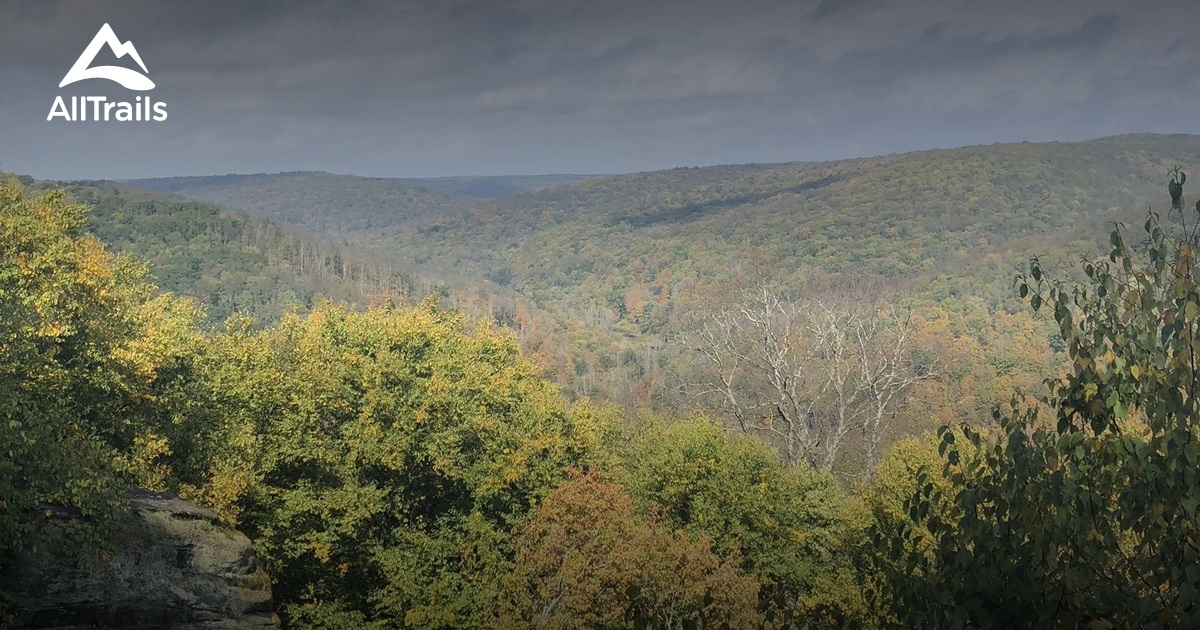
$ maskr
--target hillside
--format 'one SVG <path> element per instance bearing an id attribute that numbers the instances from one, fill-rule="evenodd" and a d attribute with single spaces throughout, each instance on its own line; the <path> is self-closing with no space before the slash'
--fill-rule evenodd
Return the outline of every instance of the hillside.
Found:
<path id="1" fill-rule="evenodd" d="M 550 174 L 546 175 L 506 176 L 466 176 L 423 178 L 405 178 L 403 181 L 436 189 L 451 194 L 484 199 L 496 199 L 517 194 L 564 186 L 602 177 L 603 175 Z"/>
<path id="2" fill-rule="evenodd" d="M 309 231 L 301 226 L 291 225 L 125 183 L 101 180 L 47 181 L 0 172 L 0 184 L 15 183 L 35 195 L 62 188 L 70 202 L 85 205 L 84 226 L 113 253 L 125 254 L 146 265 L 147 277 L 160 291 L 194 299 L 204 306 L 209 324 L 220 328 L 234 312 L 249 316 L 258 326 L 277 321 L 286 311 L 307 311 L 325 300 L 345 304 L 356 310 L 387 301 L 412 305 L 435 293 L 443 307 L 457 310 L 473 320 L 491 321 L 516 327 L 525 348 L 550 369 L 557 362 L 570 365 L 570 356 L 554 357 L 543 346 L 544 331 L 554 330 L 554 319 L 512 291 L 493 291 L 460 278 L 423 274 L 419 266 L 387 251 L 368 251 Z"/>
<path id="3" fill-rule="evenodd" d="M 625 408 L 566 399 L 506 332 L 475 324 L 431 301 L 415 308 L 385 304 L 359 311 L 327 304 L 261 326 L 202 327 L 185 299 L 156 296 L 124 256 L 114 256 L 86 232 L 86 207 L 0 177 L 0 451 L 0 617 L 18 627 L 89 618 L 140 625 L 220 610 L 254 610 L 258 623 L 280 625 L 268 607 L 274 599 L 285 627 L 709 627 L 940 627 L 952 619 L 973 627 L 1193 627 L 1200 616 L 1194 568 L 1200 555 L 1199 480 L 1200 374 L 1195 363 L 1199 229 L 1151 218 L 1141 231 L 1111 232 L 1108 264 L 1087 268 L 1088 283 L 1062 286 L 1035 261 L 1017 286 L 1028 307 L 958 333 L 937 306 L 902 312 L 874 302 L 791 307 L 765 291 L 766 310 L 746 307 L 710 321 L 735 331 L 710 348 L 720 374 L 718 416 L 655 413 L 644 400 Z M 195 203 L 147 198 L 97 183 L 92 211 L 114 234 L 167 247 L 210 241 L 253 248 L 257 240 Z M 176 614 L 128 605 L 129 597 L 177 571 Z M 1052 389 L 1037 402 L 1013 373 L 1055 372 Z M 142 519 L 145 496 L 178 506 L 176 495 L 201 505 Z M 1039 313 L 1050 311 L 1064 352 L 1052 356 Z M 1183 212 L 1184 173 L 1175 168 L 1167 191 L 1174 207 Z M 236 602 L 223 596 L 241 566 L 254 568 Z M 196 526 L 239 547 L 226 554 L 192 535 Z M 964 394 L 988 405 L 953 411 Z M 233 570 L 213 576 L 214 558 Z"/>
<path id="4" fill-rule="evenodd" d="M 317 172 L 290 172 L 288 173 L 164 178 L 133 180 L 126 183 L 245 211 L 253 216 L 275 219 L 285 223 L 300 225 L 315 231 L 367 230 L 394 227 L 429 216 L 457 211 L 476 203 L 476 199 L 446 193 L 433 187 L 395 179 L 373 178 Z"/>
<path id="5" fill-rule="evenodd" d="M 798 297 L 850 290 L 889 296 L 948 319 L 927 323 L 931 336 L 951 335 L 959 351 L 954 387 L 971 392 L 964 406 L 979 410 L 1003 396 L 1013 379 L 1034 388 L 1044 375 L 1040 355 L 1051 352 L 1048 331 L 1025 318 L 1010 319 L 1020 308 L 1012 293 L 1012 275 L 1033 256 L 1061 270 L 1074 255 L 1102 251 L 1113 220 L 1140 226 L 1148 206 L 1162 210 L 1161 190 L 1170 166 L 1200 164 L 1200 136 L 1129 135 L 1072 143 L 1025 143 L 969 147 L 819 163 L 726 165 L 611 176 L 494 200 L 429 205 L 405 221 L 383 226 L 352 215 L 343 222 L 336 188 L 312 195 L 309 216 L 294 215 L 290 201 L 322 178 L 272 176 L 278 188 L 261 187 L 255 211 L 308 226 L 311 216 L 326 217 L 326 232 L 367 251 L 416 264 L 420 274 L 449 282 L 470 314 L 513 326 L 524 348 L 551 370 L 560 385 L 576 395 L 677 406 L 687 403 L 670 395 L 691 365 L 667 340 L 696 326 L 696 316 L 734 304 L 745 288 L 762 283 Z M 203 195 L 229 203 L 245 195 L 254 176 L 238 176 L 224 184 L 207 177 Z"/>
<path id="6" fill-rule="evenodd" d="M 696 304 L 743 282 L 765 278 L 791 285 L 805 278 L 839 276 L 928 285 L 942 295 L 977 294 L 994 306 L 1005 300 L 1013 266 L 1038 253 L 1061 259 L 1102 239 L 1109 221 L 1138 221 L 1155 196 L 1169 166 L 1200 162 L 1200 137 L 1147 135 L 1118 136 L 1076 143 L 1026 143 L 969 147 L 819 163 L 726 165 L 611 176 L 484 201 L 457 196 L 402 181 L 307 173 L 142 180 L 136 183 L 326 232 L 355 243 L 364 242 L 445 275 L 510 287 L 568 319 L 601 321 L 596 309 L 609 313 L 610 323 L 640 320 L 640 333 L 661 330 L 664 310 Z M 559 175 L 542 178 L 450 178 L 461 192 L 479 182 L 513 186 L 552 182 Z M 645 307 L 655 304 L 659 314 L 649 317 Z"/>
<path id="7" fill-rule="evenodd" d="M 263 321 L 273 321 L 290 308 L 308 309 L 322 298 L 364 307 L 372 296 L 416 297 L 429 289 L 419 279 L 393 260 L 335 245 L 295 227 L 286 227 L 273 220 L 250 217 L 244 213 L 227 211 L 211 204 L 182 199 L 113 182 L 38 182 L 22 178 L 33 190 L 63 187 L 71 199 L 90 207 L 85 216 L 87 229 L 113 250 L 147 262 L 150 279 L 163 291 L 196 298 L 205 306 L 210 322 L 221 323 L 236 311 Z"/>
<path id="8" fill-rule="evenodd" d="M 489 202 L 462 213 L 447 213 L 381 232 L 376 242 L 412 259 L 482 277 L 499 278 L 559 314 L 602 307 L 616 320 L 644 320 L 647 307 L 694 306 L 733 284 L 767 278 L 791 285 L 807 277 L 877 278 L 881 281 L 926 284 L 939 281 L 945 293 L 976 293 L 996 304 L 1004 299 L 1013 266 L 1039 253 L 1060 261 L 1072 250 L 1092 251 L 1112 221 L 1140 221 L 1149 205 L 1159 200 L 1168 169 L 1175 164 L 1200 164 L 1200 136 L 1131 135 L 1074 143 L 1028 143 L 971 147 L 822 163 L 724 166 L 615 176 Z"/>

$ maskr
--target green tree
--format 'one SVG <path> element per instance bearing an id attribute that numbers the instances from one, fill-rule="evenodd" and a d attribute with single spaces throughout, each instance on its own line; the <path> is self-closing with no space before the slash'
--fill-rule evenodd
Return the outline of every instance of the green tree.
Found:
<path id="1" fill-rule="evenodd" d="M 419 309 L 384 307 L 357 313 L 326 304 L 306 316 L 288 315 L 278 325 L 254 332 L 247 320 L 232 320 L 226 333 L 216 336 L 202 368 L 212 406 L 225 418 L 213 444 L 213 465 L 207 482 L 192 494 L 237 522 L 256 541 L 274 577 L 277 593 L 293 623 L 348 623 L 356 619 L 402 621 L 408 627 L 483 627 L 495 593 L 487 572 L 506 556 L 508 533 L 537 501 L 559 484 L 568 469 L 594 460 L 610 414 L 585 403 L 570 406 L 532 363 L 520 357 L 511 334 L 484 327 L 471 331 L 458 316 L 427 303 Z"/>
<path id="2" fill-rule="evenodd" d="M 1121 227 L 1112 232 L 1108 259 L 1083 262 L 1084 284 L 1068 285 L 1051 281 L 1036 258 L 1015 286 L 1035 311 L 1051 310 L 1071 359 L 1069 373 L 1047 383 L 1051 392 L 1042 403 L 1056 415 L 1053 423 L 1040 422 L 1037 407 L 994 413 L 1004 434 L 993 442 L 965 428 L 969 450 L 954 431 L 943 430 L 940 448 L 947 457 L 946 475 L 958 486 L 949 495 L 960 516 L 948 523 L 939 516 L 936 485 L 925 481 L 907 505 L 912 520 L 924 526 L 932 537 L 933 554 L 910 553 L 904 545 L 883 545 L 914 570 L 896 577 L 894 603 L 901 619 L 921 625 L 947 626 L 1190 627 L 1200 623 L 1200 440 L 1197 436 L 1200 387 L 1200 203 L 1192 210 L 1183 201 L 1184 174 L 1176 167 L 1169 183 L 1172 206 L 1167 223 L 1152 213 L 1144 224 L 1145 241 L 1131 243 Z"/>
<path id="3" fill-rule="evenodd" d="M 944 474 L 944 461 L 939 452 L 940 437 L 931 432 L 927 435 L 907 438 L 896 442 L 886 452 L 869 484 L 858 489 L 858 500 L 852 511 L 857 513 L 850 520 L 875 536 L 853 539 L 860 546 L 848 548 L 845 552 L 855 555 L 865 597 L 868 601 L 886 599 L 894 586 L 906 584 L 914 578 L 914 573 L 931 566 L 934 550 L 934 540 L 924 522 L 913 519 L 910 508 L 913 489 L 931 485 L 931 491 L 927 498 L 926 519 L 953 523 L 960 517 L 951 498 L 957 488 L 948 474 Z M 905 619 L 906 613 L 882 607 L 872 607 L 868 619 L 880 626 L 895 626 Z M 921 558 L 924 563 L 912 563 L 913 558 Z M 888 553 L 879 553 L 877 548 L 884 548 Z"/>
<path id="4" fill-rule="evenodd" d="M 850 534 L 845 518 L 843 496 L 832 476 L 804 466 L 784 467 L 766 445 L 748 436 L 731 436 L 705 417 L 677 420 L 643 414 L 624 442 L 622 480 L 634 498 L 645 508 L 652 508 L 672 527 L 712 540 L 714 550 L 721 555 L 735 553 L 744 558 L 745 567 L 763 579 L 762 604 L 773 606 L 798 621 L 835 623 L 863 615 L 862 602 L 854 584 L 853 568 L 843 563 L 843 546 Z"/>
<path id="5" fill-rule="evenodd" d="M 170 298 L 153 298 L 156 289 L 143 281 L 144 269 L 127 258 L 110 256 L 96 239 L 84 233 L 85 207 L 68 204 L 61 190 L 38 197 L 27 196 L 20 186 L 0 183 L 0 557 L 37 547 L 38 503 L 77 507 L 93 523 L 104 523 L 119 505 L 121 490 L 128 481 L 150 480 L 155 474 L 153 460 L 163 450 L 154 426 L 171 424 L 156 394 L 174 377 L 182 330 L 191 325 L 189 305 Z"/>

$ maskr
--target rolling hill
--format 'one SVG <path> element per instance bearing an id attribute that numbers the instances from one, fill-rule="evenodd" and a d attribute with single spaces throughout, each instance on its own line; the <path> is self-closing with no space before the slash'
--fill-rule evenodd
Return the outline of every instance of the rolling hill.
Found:
<path id="1" fill-rule="evenodd" d="M 1007 280 L 1013 265 L 1039 253 L 1053 256 L 1089 248 L 1105 235 L 1107 222 L 1137 220 L 1158 196 L 1168 167 L 1200 163 L 1200 137 L 1142 134 L 1071 143 L 1025 143 L 969 147 L 819 163 L 725 165 L 602 177 L 484 201 L 449 194 L 411 182 L 309 173 L 139 180 L 139 184 L 360 241 L 449 275 L 509 286 L 559 315 L 602 309 L 618 320 L 639 317 L 646 303 L 682 301 L 685 306 L 747 279 L 771 278 L 786 283 L 813 276 L 848 276 L 906 282 L 941 283 L 940 292 L 979 293 L 984 275 L 990 284 Z M 450 178 L 463 186 L 489 178 Z M 557 183 L 558 175 L 525 182 Z"/>
<path id="2" fill-rule="evenodd" d="M 451 194 L 484 199 L 495 199 L 527 192 L 531 192 L 568 185 L 602 177 L 603 175 L 551 174 L 547 175 L 501 176 L 467 176 L 424 178 L 405 178 L 404 181 L 419 185 L 426 186 Z"/>
<path id="3" fill-rule="evenodd" d="M 221 323 L 236 311 L 260 321 L 272 321 L 289 308 L 307 309 L 322 298 L 362 307 L 375 296 L 414 300 L 433 289 L 433 284 L 422 280 L 396 259 L 377 256 L 334 244 L 297 227 L 220 208 L 212 204 L 185 199 L 110 181 L 41 182 L 25 177 L 19 180 L 33 191 L 62 187 L 71 199 L 88 206 L 87 228 L 110 249 L 146 262 L 151 279 L 162 291 L 194 297 L 205 306 L 210 322 Z"/>
<path id="4" fill-rule="evenodd" d="M 484 201 L 426 190 L 418 203 L 386 202 L 372 190 L 413 191 L 389 181 L 363 179 L 364 191 L 346 192 L 360 179 L 312 174 L 157 180 L 154 185 L 232 206 L 250 205 L 254 213 L 305 226 L 319 225 L 328 233 L 373 253 L 415 263 L 425 276 L 448 279 L 484 314 L 514 327 L 527 350 L 544 355 L 565 388 L 580 395 L 609 396 L 616 387 L 635 399 L 664 386 L 672 364 L 665 340 L 695 324 L 695 315 L 733 303 L 746 288 L 763 282 L 790 294 L 862 286 L 947 315 L 953 335 L 970 335 L 976 345 L 1007 344 L 1004 316 L 1022 310 L 1012 294 L 1012 276 L 1032 256 L 1040 256 L 1050 269 L 1068 269 L 1071 257 L 1101 255 L 1112 222 L 1140 225 L 1148 207 L 1164 210 L 1163 193 L 1169 167 L 1200 165 L 1200 136 L 1137 134 L 1077 142 L 998 144 L 816 163 L 723 165 L 611 176 Z M 1014 355 L 977 372 L 975 379 L 987 383 L 1010 371 Z M 338 197 L 373 198 L 370 213 Z M 1049 333 L 1032 333 L 1042 347 L 1049 348 Z"/>
<path id="5" fill-rule="evenodd" d="M 158 190 L 243 211 L 253 216 L 273 219 L 319 232 L 368 230 L 395 227 L 430 216 L 457 211 L 476 203 L 477 199 L 446 193 L 434 187 L 396 179 L 372 178 L 316 172 L 287 172 L 289 173 L 184 177 L 132 180 L 125 183 L 144 188 Z"/>
<path id="6" fill-rule="evenodd" d="M 1005 300 L 1013 269 L 1033 255 L 1048 255 L 1053 264 L 1074 252 L 1095 253 L 1113 221 L 1139 222 L 1150 205 L 1160 208 L 1167 169 L 1176 164 L 1200 164 L 1200 136 L 1129 135 L 1074 143 L 1027 143 L 971 147 L 821 163 L 723 166 L 615 176 L 496 200 L 459 212 L 449 212 L 377 232 L 374 243 L 418 261 L 481 278 L 499 278 L 553 312 L 566 314 L 601 308 L 616 321 L 646 319 L 645 308 L 687 311 L 744 282 L 766 278 L 787 285 L 812 277 L 865 279 L 935 288 L 946 294 L 979 294 L 996 306 Z"/>

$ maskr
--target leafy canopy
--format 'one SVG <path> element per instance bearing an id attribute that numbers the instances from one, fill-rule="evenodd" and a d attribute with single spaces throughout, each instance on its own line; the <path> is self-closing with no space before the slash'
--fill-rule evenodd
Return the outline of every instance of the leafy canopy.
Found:
<path id="1" fill-rule="evenodd" d="M 940 450 L 945 454 L 955 519 L 942 519 L 940 489 L 928 473 L 918 479 L 919 490 L 906 504 L 910 517 L 932 536 L 932 549 L 917 543 L 920 527 L 901 532 L 914 544 L 880 546 L 909 570 L 893 572 L 893 604 L 906 620 L 938 626 L 1005 626 L 1180 627 L 1200 624 L 1200 407 L 1200 261 L 1200 204 L 1188 209 L 1182 196 L 1186 176 L 1177 168 L 1170 173 L 1171 210 L 1166 221 L 1152 213 L 1143 224 L 1145 240 L 1131 243 L 1121 226 L 1112 232 L 1108 259 L 1084 261 L 1085 283 L 1070 286 L 1050 279 L 1036 258 L 1015 286 L 1033 309 L 1051 311 L 1071 359 L 1068 373 L 1047 383 L 1051 393 L 1041 403 L 1056 416 L 1052 423 L 1043 422 L 1036 406 L 994 413 L 1003 433 L 996 442 L 964 427 L 968 449 L 955 431 L 943 430 Z"/>

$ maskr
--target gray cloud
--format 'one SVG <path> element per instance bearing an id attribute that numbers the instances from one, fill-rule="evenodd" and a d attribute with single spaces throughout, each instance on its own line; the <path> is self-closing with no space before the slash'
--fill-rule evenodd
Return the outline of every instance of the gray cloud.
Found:
<path id="1" fill-rule="evenodd" d="M 405 176 L 477 173 L 614 172 L 722 162 L 822 159 L 991 141 L 1081 138 L 1127 131 L 1200 132 L 1200 122 L 1186 106 L 1200 98 L 1200 12 L 1191 0 L 1073 0 L 1069 1 L 887 0 L 677 0 L 328 1 L 196 2 L 52 0 L 2 0 L 0 12 L 0 168 L 49 177 L 116 177 L 304 169 Z M 138 126 L 44 121 L 55 94 L 100 93 L 123 99 L 121 87 L 94 80 L 59 90 L 56 83 L 105 21 L 138 48 L 158 86 L 153 97 L 171 104 L 168 122 Z"/>
<path id="2" fill-rule="evenodd" d="M 1030 48 L 1035 51 L 1067 51 L 1094 52 L 1100 49 L 1118 34 L 1119 24 L 1118 16 L 1113 13 L 1106 13 L 1091 17 L 1076 29 L 1067 32 L 1041 37 L 1031 43 Z"/>
<path id="3" fill-rule="evenodd" d="M 847 12 L 863 4 L 864 0 L 821 0 L 817 6 L 807 15 L 815 21 L 820 21 L 838 14 Z"/>

